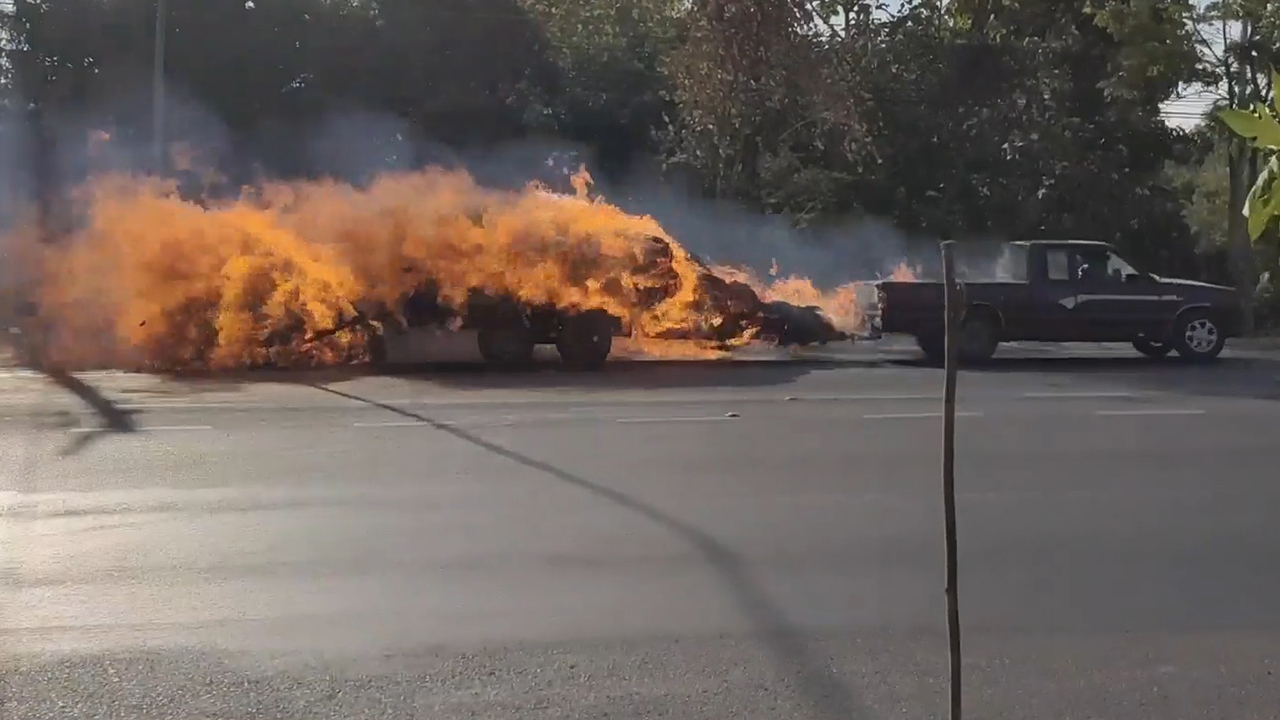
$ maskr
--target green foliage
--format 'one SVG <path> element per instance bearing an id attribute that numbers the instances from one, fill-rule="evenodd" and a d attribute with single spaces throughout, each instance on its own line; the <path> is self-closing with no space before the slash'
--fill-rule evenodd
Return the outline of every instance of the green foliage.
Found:
<path id="1" fill-rule="evenodd" d="M 633 156 L 654 155 L 700 179 L 707 192 L 809 224 L 860 212 L 890 217 L 904 227 L 940 234 L 997 236 L 1041 234 L 1084 236 L 1119 241 L 1141 258 L 1175 266 L 1194 243 L 1179 193 L 1164 170 L 1178 156 L 1183 139 L 1160 120 L 1159 106 L 1177 87 L 1206 75 L 1195 53 L 1192 0 L 733 0 L 258 0 L 170 0 L 168 76 L 175 93 L 196 97 L 225 123 L 235 144 L 272 155 L 277 169 L 305 171 L 303 139 L 288 130 L 336 109 L 364 109 L 401 118 L 416 137 L 458 145 L 549 135 L 581 141 L 600 151 L 608 169 L 623 170 Z M 154 0 L 60 0 L 25 4 L 7 52 L 13 84 L 52 115 L 104 117 L 146 138 Z M 1259 193 L 1259 207 L 1270 207 L 1275 193 Z"/>
<path id="2" fill-rule="evenodd" d="M 1218 111 L 1218 116 L 1235 134 L 1251 142 L 1253 146 L 1265 152 L 1268 157 L 1249 193 L 1242 211 L 1248 220 L 1248 231 L 1251 239 L 1257 242 L 1280 218 L 1280 123 L 1265 104 L 1257 103 L 1251 112 L 1229 108 Z M 1273 71 L 1272 88 L 1280 88 L 1280 72 Z M 1280 92 L 1272 100 L 1275 112 L 1280 114 Z"/>
<path id="3" fill-rule="evenodd" d="M 1198 148 L 1185 160 L 1170 162 L 1165 169 L 1170 182 L 1182 198 L 1186 221 L 1197 238 L 1202 251 L 1219 252 L 1227 246 L 1227 221 L 1229 212 L 1236 212 L 1230 207 L 1229 140 L 1218 133 L 1200 131 L 1196 135 Z"/>
<path id="4" fill-rule="evenodd" d="M 671 112 L 669 85 L 660 65 L 676 46 L 684 4 L 678 0 L 618 0 L 608 3 L 597 0 L 522 0 L 522 5 L 542 28 L 546 38 L 545 52 L 555 71 L 552 77 L 531 93 L 527 117 L 531 127 L 553 131 L 567 138 L 609 148 L 624 156 L 637 151 L 654 149 L 655 132 Z"/>

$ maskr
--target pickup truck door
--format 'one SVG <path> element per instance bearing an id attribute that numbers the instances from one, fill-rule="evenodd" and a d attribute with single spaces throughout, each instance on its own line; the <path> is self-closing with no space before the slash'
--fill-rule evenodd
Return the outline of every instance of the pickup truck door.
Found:
<path id="1" fill-rule="evenodd" d="M 1073 271 L 1078 278 L 1075 312 L 1082 340 L 1113 341 L 1130 340 L 1141 334 L 1154 332 L 1172 311 L 1167 306 L 1173 301 L 1165 296 L 1158 282 L 1149 280 L 1121 258 L 1109 251 L 1089 249 L 1074 253 Z"/>
<path id="2" fill-rule="evenodd" d="M 1087 324 L 1082 314 L 1076 311 L 1080 286 L 1073 252 L 1066 248 L 1049 247 L 1033 258 L 1029 270 L 1029 276 L 1032 280 L 1029 307 L 1019 336 L 1036 341 L 1071 341 L 1087 330 Z"/>

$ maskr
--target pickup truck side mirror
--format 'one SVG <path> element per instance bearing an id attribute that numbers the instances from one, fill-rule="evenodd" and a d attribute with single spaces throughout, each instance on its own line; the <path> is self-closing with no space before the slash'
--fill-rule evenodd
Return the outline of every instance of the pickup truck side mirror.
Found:
<path id="1" fill-rule="evenodd" d="M 1148 284 L 1152 281 L 1152 277 L 1144 273 L 1130 273 L 1125 275 L 1123 279 L 1126 284 Z"/>

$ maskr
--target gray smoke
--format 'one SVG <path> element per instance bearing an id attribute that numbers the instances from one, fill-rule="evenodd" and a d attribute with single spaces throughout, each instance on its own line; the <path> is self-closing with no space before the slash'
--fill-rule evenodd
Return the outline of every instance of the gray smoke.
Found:
<path id="1" fill-rule="evenodd" d="M 568 177 L 581 166 L 594 165 L 587 149 L 554 139 L 529 139 L 488 148 L 450 148 L 425 136 L 409 122 L 391 114 L 357 109 L 335 110 L 306 125 L 268 120 L 238 138 L 194 96 L 171 83 L 167 103 L 167 141 L 190 150 L 198 178 L 178 176 L 193 195 L 218 193 L 219 189 L 206 186 L 207 170 L 215 170 L 225 178 L 220 191 L 233 194 L 242 185 L 266 178 L 328 177 L 363 186 L 381 173 L 435 166 L 466 170 L 484 186 L 517 189 L 536 179 L 561 192 L 571 192 Z M 653 216 L 680 242 L 709 263 L 746 267 L 764 278 L 775 264 L 781 276 L 796 274 L 811 278 L 820 287 L 830 288 L 851 281 L 887 277 L 903 261 L 931 276 L 938 270 L 937 238 L 907 234 L 885 220 L 867 216 L 833 219 L 815 227 L 794 228 L 787 217 L 759 214 L 732 202 L 702 198 L 691 184 L 653 169 L 638 171 L 621 181 L 601 182 L 596 188 L 610 201 L 630 212 Z M 74 118 L 52 118 L 58 184 L 72 188 L 92 175 L 110 171 L 145 171 L 153 166 L 149 88 L 142 84 Z M 24 188 L 24 152 L 28 139 L 8 124 L 0 124 L 0 172 L 7 188 Z M 8 219 L 22 203 L 0 199 L 0 212 Z M 994 268 L 994 258 L 969 263 Z M 95 142 L 105 132 L 110 141 Z"/>

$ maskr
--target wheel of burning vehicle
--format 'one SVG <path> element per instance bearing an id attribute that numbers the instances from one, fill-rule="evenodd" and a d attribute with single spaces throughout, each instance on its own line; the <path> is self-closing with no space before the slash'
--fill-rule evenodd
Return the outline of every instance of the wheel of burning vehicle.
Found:
<path id="1" fill-rule="evenodd" d="M 387 347 L 384 332 L 370 333 L 368 341 L 369 361 L 375 366 L 384 366 L 387 362 Z"/>
<path id="2" fill-rule="evenodd" d="M 1147 357 L 1156 359 L 1164 357 L 1170 353 L 1173 349 L 1171 345 L 1167 343 L 1160 343 L 1145 339 L 1141 339 L 1133 341 L 1133 346 L 1138 352 Z"/>
<path id="3" fill-rule="evenodd" d="M 1181 358 L 1194 362 L 1206 362 L 1216 359 L 1225 346 L 1226 339 L 1213 314 L 1205 310 L 1191 310 L 1179 316 L 1175 322 L 1172 337 L 1172 345 Z"/>
<path id="4" fill-rule="evenodd" d="M 532 362 L 535 344 L 532 332 L 525 324 L 514 324 L 483 328 L 479 332 L 478 340 L 480 352 L 485 361 L 491 365 L 507 369 L 521 367 Z"/>
<path id="5" fill-rule="evenodd" d="M 591 311 L 567 317 L 562 322 L 556 343 L 557 349 L 564 363 L 575 368 L 588 369 L 599 369 L 604 365 L 612 347 L 612 323 L 608 314 L 598 311 Z"/>

